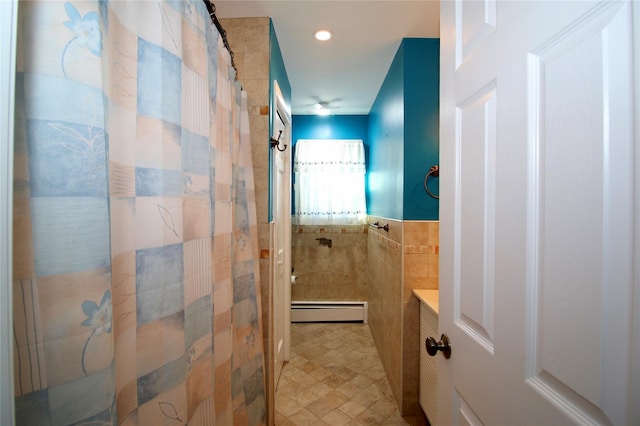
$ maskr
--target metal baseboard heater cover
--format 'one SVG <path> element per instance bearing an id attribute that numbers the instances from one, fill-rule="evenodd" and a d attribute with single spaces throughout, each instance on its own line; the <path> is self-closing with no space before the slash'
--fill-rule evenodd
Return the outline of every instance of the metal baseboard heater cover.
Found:
<path id="1" fill-rule="evenodd" d="M 368 320 L 368 302 L 364 301 L 291 301 L 291 322 L 362 322 L 366 324 Z"/>

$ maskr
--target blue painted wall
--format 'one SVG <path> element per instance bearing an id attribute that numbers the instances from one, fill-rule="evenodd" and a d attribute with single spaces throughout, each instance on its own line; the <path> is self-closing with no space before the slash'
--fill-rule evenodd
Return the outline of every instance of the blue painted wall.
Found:
<path id="1" fill-rule="evenodd" d="M 370 160 L 368 178 L 368 214 L 401 220 L 438 220 L 438 200 L 429 197 L 423 189 L 424 178 L 430 167 L 438 163 L 439 153 L 438 118 L 439 88 L 439 39 L 403 39 L 369 114 L 369 132 Z M 433 192 L 437 192 L 437 181 L 430 186 Z"/>
<path id="2" fill-rule="evenodd" d="M 368 143 L 368 116 L 364 115 L 333 115 L 329 116 L 305 115 L 294 115 L 292 119 L 293 126 L 292 131 L 292 139 L 294 144 L 299 139 L 362 139 L 366 147 Z"/>
<path id="3" fill-rule="evenodd" d="M 427 195 L 424 189 L 424 178 L 430 167 L 439 163 L 439 39 L 405 39 L 402 43 L 405 49 L 404 76 L 405 85 L 404 100 L 405 117 L 404 124 L 404 201 L 403 220 L 437 220 L 439 216 L 439 201 Z M 432 192 L 438 193 L 438 179 L 429 179 L 429 187 Z"/>
<path id="4" fill-rule="evenodd" d="M 284 62 L 272 19 L 270 21 L 270 47 L 269 70 L 270 85 L 269 98 L 269 135 L 273 135 L 273 126 L 275 109 L 274 100 L 274 80 L 277 82 L 286 104 L 291 106 L 291 87 L 284 63 Z M 269 221 L 272 221 L 272 187 L 273 183 L 271 177 L 272 158 L 269 151 L 269 138 L 264 140 L 264 148 L 267 153 L 269 160 L 269 167 L 270 171 L 269 176 Z"/>
<path id="5" fill-rule="evenodd" d="M 369 121 L 370 156 L 369 173 L 367 177 L 368 197 L 368 214 L 393 219 L 402 219 L 403 199 L 404 141 L 404 46 L 401 44 L 391 65 L 370 112 Z"/>
<path id="6" fill-rule="evenodd" d="M 272 20 L 270 20 L 270 53 L 269 64 L 270 86 L 269 111 L 270 111 L 269 129 L 271 135 L 273 132 L 273 117 L 272 115 L 275 111 L 273 103 L 274 85 L 274 80 L 277 81 L 283 96 L 287 105 L 291 105 L 291 87 L 285 66 L 275 29 Z"/>

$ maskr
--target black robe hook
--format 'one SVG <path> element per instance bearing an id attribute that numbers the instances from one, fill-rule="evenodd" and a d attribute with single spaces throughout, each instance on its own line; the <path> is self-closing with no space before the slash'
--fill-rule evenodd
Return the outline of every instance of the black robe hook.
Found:
<path id="1" fill-rule="evenodd" d="M 280 138 L 282 134 L 282 132 L 284 131 L 280 130 L 278 136 L 278 138 L 276 139 L 272 137 L 270 139 L 270 144 L 271 148 L 275 148 L 274 147 L 279 151 L 282 152 L 286 150 L 287 146 L 288 145 L 284 144 L 282 150 L 280 147 Z"/>

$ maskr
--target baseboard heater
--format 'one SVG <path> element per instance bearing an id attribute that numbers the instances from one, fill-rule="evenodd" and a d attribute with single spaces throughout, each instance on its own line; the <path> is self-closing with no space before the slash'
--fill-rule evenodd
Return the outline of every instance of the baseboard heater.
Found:
<path id="1" fill-rule="evenodd" d="M 366 324 L 368 320 L 368 302 L 364 301 L 291 301 L 291 322 L 362 322 Z"/>

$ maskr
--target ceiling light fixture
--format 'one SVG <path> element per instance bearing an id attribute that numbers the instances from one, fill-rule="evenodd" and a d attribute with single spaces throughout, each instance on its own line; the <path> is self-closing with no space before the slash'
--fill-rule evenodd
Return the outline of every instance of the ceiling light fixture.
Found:
<path id="1" fill-rule="evenodd" d="M 316 115 L 325 116 L 330 115 L 331 111 L 330 110 L 325 102 L 318 102 L 315 106 L 315 111 Z"/>
<path id="2" fill-rule="evenodd" d="M 325 41 L 329 40 L 332 36 L 332 35 L 331 31 L 327 30 L 319 30 L 314 33 L 315 38 L 320 41 Z"/>

